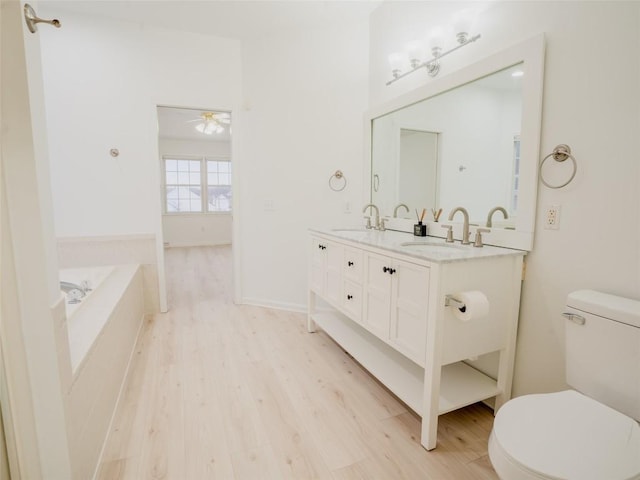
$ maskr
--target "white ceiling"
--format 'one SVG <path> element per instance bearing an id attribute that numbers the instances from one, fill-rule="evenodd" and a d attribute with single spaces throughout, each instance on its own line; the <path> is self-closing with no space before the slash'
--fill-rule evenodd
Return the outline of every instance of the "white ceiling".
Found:
<path id="1" fill-rule="evenodd" d="M 68 11 L 101 16 L 179 30 L 244 40 L 259 37 L 283 30 L 306 29 L 341 21 L 365 19 L 383 0 L 330 0 L 326 1 L 310 0 L 130 0 L 41 0 L 37 3 L 47 5 L 47 14 L 56 14 L 64 26 L 64 12 Z"/>

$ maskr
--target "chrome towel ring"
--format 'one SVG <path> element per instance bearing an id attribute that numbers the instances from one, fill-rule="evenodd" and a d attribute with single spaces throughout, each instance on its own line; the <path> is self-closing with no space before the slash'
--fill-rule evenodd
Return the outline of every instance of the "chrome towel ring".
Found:
<path id="1" fill-rule="evenodd" d="M 334 174 L 330 176 L 329 181 L 329 185 L 332 191 L 343 191 L 347 184 L 347 180 L 342 171 L 337 170 Z M 335 181 L 341 182 L 339 181 L 342 180 L 342 182 L 335 185 Z"/>
<path id="2" fill-rule="evenodd" d="M 539 167 L 540 181 L 546 186 L 553 189 L 559 189 L 569 184 L 575 176 L 577 172 L 577 163 L 575 157 L 571 153 L 571 148 L 565 144 L 560 144 L 555 147 L 553 151 L 542 160 Z M 573 171 L 569 179 L 565 182 L 559 185 L 551 185 L 544 179 L 542 171 L 543 166 L 547 159 L 552 158 L 558 162 L 563 162 L 569 158 L 573 161 Z"/>

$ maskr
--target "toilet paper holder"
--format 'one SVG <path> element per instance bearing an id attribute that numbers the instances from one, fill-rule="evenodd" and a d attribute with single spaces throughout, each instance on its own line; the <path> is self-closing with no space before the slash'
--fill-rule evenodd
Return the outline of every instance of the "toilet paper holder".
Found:
<path id="1" fill-rule="evenodd" d="M 451 295 L 446 295 L 445 298 L 445 306 L 453 306 L 457 308 L 463 312 L 466 310 L 466 304 L 460 301 Z"/>

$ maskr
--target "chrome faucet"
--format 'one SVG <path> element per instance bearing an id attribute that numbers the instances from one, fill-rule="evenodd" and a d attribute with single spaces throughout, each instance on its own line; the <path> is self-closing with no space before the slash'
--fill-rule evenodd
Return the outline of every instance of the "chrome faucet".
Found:
<path id="1" fill-rule="evenodd" d="M 469 218 L 468 213 L 466 209 L 462 207 L 457 207 L 451 211 L 448 218 L 449 221 L 452 221 L 454 216 L 458 211 L 462 212 L 464 220 L 463 225 L 462 239 L 461 242 L 464 245 L 469 245 L 470 243 L 469 236 L 470 238 L 469 223 Z"/>
<path id="2" fill-rule="evenodd" d="M 504 219 L 508 219 L 508 214 L 504 207 L 498 206 L 497 206 L 490 210 L 488 214 L 486 223 L 486 227 L 492 227 L 492 217 L 496 211 L 500 211 L 503 215 Z"/>
<path id="3" fill-rule="evenodd" d="M 373 227 L 371 227 L 370 222 L 369 220 L 367 223 L 367 228 L 379 229 L 380 227 L 380 221 L 379 210 L 378 208 L 375 204 L 372 203 L 365 205 L 362 211 L 364 214 L 369 207 L 372 211 L 375 210 L 375 223 Z M 368 218 L 370 221 L 370 217 L 365 217 Z"/>
<path id="4" fill-rule="evenodd" d="M 406 204 L 402 203 L 400 203 L 400 204 L 396 206 L 393 213 L 393 217 L 396 218 L 397 218 L 397 213 L 400 207 L 401 207 L 405 208 L 407 213 L 409 212 L 409 208 Z"/>

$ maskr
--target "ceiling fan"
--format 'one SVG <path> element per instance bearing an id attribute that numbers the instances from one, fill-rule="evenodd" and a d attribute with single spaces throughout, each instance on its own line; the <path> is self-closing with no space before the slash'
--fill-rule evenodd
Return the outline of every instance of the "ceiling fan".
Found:
<path id="1" fill-rule="evenodd" d="M 226 112 L 202 112 L 198 119 L 191 120 L 187 123 L 195 122 L 199 122 L 195 127 L 197 131 L 207 135 L 211 135 L 215 133 L 221 134 L 224 130 L 226 125 L 230 125 L 231 121 L 230 114 Z"/>

